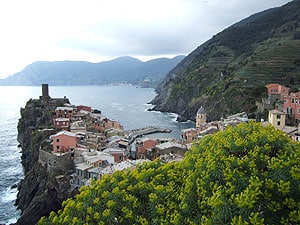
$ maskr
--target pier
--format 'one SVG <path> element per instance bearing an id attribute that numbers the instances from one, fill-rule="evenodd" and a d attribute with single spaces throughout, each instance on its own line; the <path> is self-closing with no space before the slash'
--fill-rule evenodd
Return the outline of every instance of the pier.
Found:
<path id="1" fill-rule="evenodd" d="M 156 133 L 171 133 L 172 131 L 172 130 L 164 128 L 163 128 L 156 126 L 151 126 L 149 127 L 148 127 L 126 131 L 125 136 L 128 139 L 129 143 L 132 143 L 136 138 L 141 137 L 144 135 Z"/>

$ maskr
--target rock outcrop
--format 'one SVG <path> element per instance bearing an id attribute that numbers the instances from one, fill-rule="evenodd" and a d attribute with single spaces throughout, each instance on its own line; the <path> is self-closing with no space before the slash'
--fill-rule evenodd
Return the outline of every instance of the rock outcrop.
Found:
<path id="1" fill-rule="evenodd" d="M 42 216 L 47 215 L 52 211 L 60 210 L 62 201 L 74 196 L 78 191 L 70 186 L 70 174 L 74 172 L 74 163 L 70 155 L 65 156 L 63 166 L 54 166 L 60 159 L 55 160 L 49 153 L 42 151 L 43 154 L 40 153 L 45 141 L 52 134 L 56 132 L 54 129 L 50 129 L 52 113 L 56 107 L 69 102 L 68 99 L 52 99 L 49 97 L 40 97 L 40 99 L 28 101 L 25 108 L 21 109 L 21 118 L 18 124 L 18 140 L 22 149 L 22 164 L 24 169 L 25 177 L 20 183 L 16 203 L 17 207 L 22 211 L 21 215 L 16 224 L 23 225 L 36 224 Z"/>

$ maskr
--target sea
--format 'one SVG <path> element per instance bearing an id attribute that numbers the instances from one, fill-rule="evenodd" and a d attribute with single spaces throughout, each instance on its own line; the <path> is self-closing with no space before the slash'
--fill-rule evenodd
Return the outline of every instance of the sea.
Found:
<path id="1" fill-rule="evenodd" d="M 101 111 L 104 116 L 117 121 L 123 125 L 125 130 L 129 130 L 151 126 L 158 126 L 172 130 L 171 134 L 154 134 L 160 137 L 172 137 L 180 139 L 181 130 L 193 127 L 195 127 L 194 122 L 190 121 L 182 123 L 176 122 L 177 114 L 165 113 L 147 110 L 153 107 L 149 102 L 154 98 L 156 94 L 152 88 L 140 88 L 129 85 L 110 85 L 108 86 L 49 86 L 49 95 L 54 98 L 60 98 L 65 96 L 70 99 L 71 104 L 78 105 L 86 105 Z M 24 176 L 21 161 L 21 150 L 18 146 L 17 137 L 17 126 L 20 115 L 20 109 L 25 106 L 29 99 L 37 99 L 42 93 L 41 87 L 35 86 L 0 86 L 0 148 L 0 224 L 8 224 L 16 222 L 20 215 L 20 211 L 14 205 L 17 194 L 17 188 L 15 187 Z"/>

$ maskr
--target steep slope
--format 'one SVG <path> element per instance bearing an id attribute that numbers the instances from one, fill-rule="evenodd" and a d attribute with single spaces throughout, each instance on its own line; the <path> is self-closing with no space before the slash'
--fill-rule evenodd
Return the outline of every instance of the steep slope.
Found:
<path id="1" fill-rule="evenodd" d="M 145 78 L 151 81 L 152 86 L 160 80 L 185 57 L 183 56 L 179 56 L 172 59 L 161 58 L 153 60 L 147 62 L 143 62 L 135 58 L 129 57 L 122 57 L 109 61 L 97 63 L 93 63 L 81 61 L 61 61 L 51 62 L 41 61 L 30 64 L 24 70 L 9 77 L 4 80 L 0 80 L 0 85 L 39 85 L 42 83 L 47 83 L 51 85 L 94 85 L 118 83 L 129 83 L 137 85 L 142 85 Z"/>
<path id="2" fill-rule="evenodd" d="M 300 85 L 300 30 L 299 26 L 300 20 L 300 1 L 296 0 L 281 7 L 270 9 L 254 15 L 232 26 L 217 34 L 211 39 L 200 46 L 189 55 L 170 72 L 156 90 L 159 93 L 151 103 L 155 105 L 154 110 L 173 112 L 179 114 L 178 120 L 183 121 L 189 119 L 194 119 L 197 111 L 202 104 L 207 111 L 209 120 L 217 119 L 228 114 L 244 111 L 248 112 L 254 116 L 255 110 L 255 100 L 261 97 L 261 94 L 265 92 L 264 86 L 268 83 L 275 82 L 296 87 Z"/>
<path id="3" fill-rule="evenodd" d="M 16 202 L 17 207 L 21 210 L 21 216 L 15 225 L 27 225 L 36 224 L 42 215 L 48 215 L 51 211 L 60 209 L 62 202 L 68 198 L 72 197 L 78 192 L 70 186 L 70 174 L 74 172 L 75 167 L 73 159 L 70 156 L 63 159 L 66 166 L 57 166 L 58 160 L 54 162 L 56 166 L 51 166 L 51 160 L 46 163 L 40 161 L 40 147 L 45 145 L 49 136 L 55 134 L 57 131 L 53 129 L 42 129 L 51 127 L 51 116 L 53 111 L 57 106 L 61 106 L 65 103 L 69 103 L 69 99 L 30 99 L 26 104 L 25 108 L 21 108 L 21 117 L 18 124 L 18 140 L 22 149 L 22 163 L 25 177 L 21 181 L 18 187 L 18 192 Z"/>

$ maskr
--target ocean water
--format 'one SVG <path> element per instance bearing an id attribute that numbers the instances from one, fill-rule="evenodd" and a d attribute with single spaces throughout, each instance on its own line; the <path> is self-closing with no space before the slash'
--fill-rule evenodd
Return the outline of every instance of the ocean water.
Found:
<path id="1" fill-rule="evenodd" d="M 101 110 L 102 114 L 121 123 L 127 131 L 128 130 L 150 126 L 158 126 L 172 130 L 171 134 L 157 134 L 157 136 L 164 137 L 173 137 L 180 139 L 181 130 L 195 126 L 194 122 L 176 123 L 176 115 L 171 113 L 164 113 L 148 111 L 152 106 L 148 104 L 155 96 L 153 89 L 135 88 L 137 87 L 126 85 L 118 86 L 49 86 L 49 95 L 52 97 L 62 97 L 66 96 L 73 105 L 88 105 L 95 109 Z M 30 87 L 0 86 L 0 92 L 1 96 L 0 101 L 1 106 L 0 111 L 0 172 L 0 224 L 7 224 L 15 222 L 20 215 L 20 213 L 14 205 L 17 193 L 17 188 L 10 188 L 22 179 L 23 173 L 20 159 L 21 155 L 17 140 L 17 124 L 20 117 L 20 108 L 25 106 L 27 101 L 31 98 L 37 99 L 41 94 L 41 87 Z"/>

